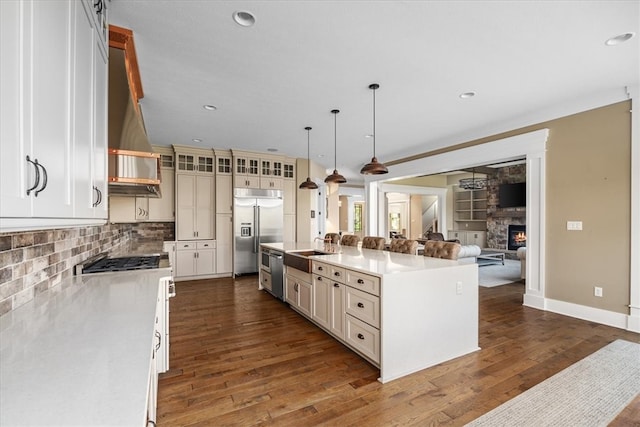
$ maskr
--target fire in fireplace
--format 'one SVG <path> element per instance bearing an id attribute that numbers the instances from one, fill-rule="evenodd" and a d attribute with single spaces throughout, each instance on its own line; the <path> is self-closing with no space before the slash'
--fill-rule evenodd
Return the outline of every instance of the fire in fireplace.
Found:
<path id="1" fill-rule="evenodd" d="M 526 246 L 526 225 L 508 225 L 508 250 L 516 250 L 520 247 Z"/>

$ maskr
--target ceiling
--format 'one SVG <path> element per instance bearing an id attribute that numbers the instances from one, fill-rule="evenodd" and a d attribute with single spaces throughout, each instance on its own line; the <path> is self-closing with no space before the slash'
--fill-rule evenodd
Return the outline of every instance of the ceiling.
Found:
<path id="1" fill-rule="evenodd" d="M 149 139 L 156 145 L 181 144 L 225 149 L 232 148 L 262 152 L 272 149 L 292 157 L 307 157 L 307 136 L 304 126 L 310 126 L 311 160 L 333 170 L 334 156 L 334 115 L 329 112 L 337 108 L 337 167 L 352 185 L 364 181 L 358 170 L 372 158 L 372 102 L 371 82 L 381 84 L 376 93 L 376 155 L 382 163 L 626 99 L 625 87 L 640 84 L 640 1 L 210 1 L 111 1 L 109 22 L 133 30 L 144 92 L 141 104 Z M 241 27 L 231 18 L 234 11 L 249 11 L 257 18 L 253 27 Z M 605 40 L 629 31 L 637 34 L 625 43 L 607 47 Z M 473 98 L 461 99 L 460 93 L 475 91 Z M 203 109 L 205 103 L 218 107 L 214 112 Z"/>

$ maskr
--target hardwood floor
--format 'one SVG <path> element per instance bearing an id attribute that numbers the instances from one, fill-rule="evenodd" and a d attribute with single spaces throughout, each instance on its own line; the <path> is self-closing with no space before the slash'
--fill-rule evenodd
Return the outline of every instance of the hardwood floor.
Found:
<path id="1" fill-rule="evenodd" d="M 377 382 L 379 371 L 281 302 L 257 289 L 257 275 L 234 280 L 223 279 L 177 283 L 177 297 L 171 299 L 171 370 L 160 377 L 158 401 L 158 426 L 282 425 L 287 426 L 337 425 L 343 426 L 432 425 L 463 425 L 597 350 L 618 338 L 640 343 L 640 335 L 618 329 L 522 306 L 523 284 L 518 283 L 491 288 L 480 288 L 480 351 L 453 360 L 385 384 Z M 640 396 L 613 421 L 614 426 L 640 426 Z"/>

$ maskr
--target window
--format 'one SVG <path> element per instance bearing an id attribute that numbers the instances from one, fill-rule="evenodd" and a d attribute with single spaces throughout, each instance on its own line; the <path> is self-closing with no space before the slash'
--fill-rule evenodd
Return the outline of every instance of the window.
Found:
<path id="1" fill-rule="evenodd" d="M 362 209 L 363 205 L 361 204 L 354 204 L 354 232 L 361 232 L 362 230 Z"/>

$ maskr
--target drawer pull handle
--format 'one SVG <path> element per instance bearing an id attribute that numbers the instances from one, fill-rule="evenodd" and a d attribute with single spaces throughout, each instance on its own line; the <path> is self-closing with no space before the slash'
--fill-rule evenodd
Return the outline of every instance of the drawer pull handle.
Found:
<path id="1" fill-rule="evenodd" d="M 340 285 L 338 283 L 334 283 L 333 286 L 337 288 L 339 288 Z"/>
<path id="2" fill-rule="evenodd" d="M 358 279 L 357 282 L 359 284 L 364 284 L 364 280 L 362 279 Z"/>
<path id="3" fill-rule="evenodd" d="M 341 273 L 340 275 L 340 272 L 336 272 L 338 271 L 334 272 L 334 275 L 338 277 L 340 277 Z"/>
<path id="4" fill-rule="evenodd" d="M 318 266 L 318 270 L 321 271 L 323 271 L 323 267 L 322 266 Z"/>
<path id="5" fill-rule="evenodd" d="M 364 340 L 365 336 L 360 333 L 358 333 L 357 336 L 359 339 Z"/>
<path id="6" fill-rule="evenodd" d="M 317 279 L 318 281 L 322 281 L 322 277 L 320 276 L 318 276 Z"/>
<path id="7" fill-rule="evenodd" d="M 364 304 L 360 302 L 358 302 L 357 305 L 359 308 L 364 308 Z"/>

